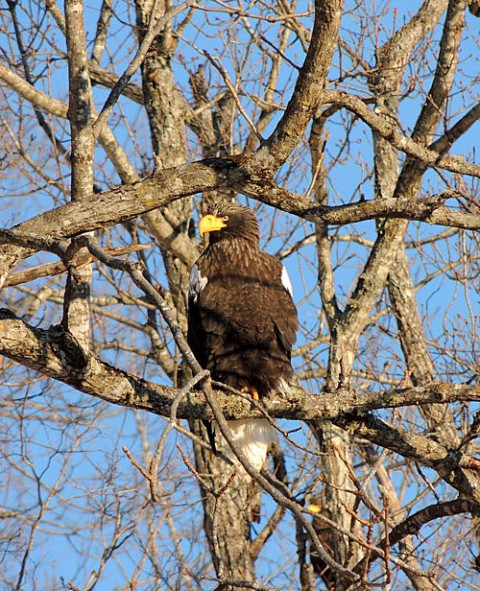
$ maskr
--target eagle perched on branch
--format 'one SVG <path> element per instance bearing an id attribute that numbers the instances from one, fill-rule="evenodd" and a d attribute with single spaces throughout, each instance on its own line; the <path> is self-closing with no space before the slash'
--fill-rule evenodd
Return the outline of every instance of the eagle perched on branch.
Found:
<path id="1" fill-rule="evenodd" d="M 226 204 L 213 207 L 200 221 L 199 228 L 201 235 L 209 233 L 209 244 L 191 270 L 189 290 L 188 343 L 201 366 L 209 370 L 213 379 L 239 390 L 250 393 L 257 399 L 272 391 L 287 394 L 292 376 L 291 353 L 298 326 L 297 312 L 293 302 L 292 287 L 286 269 L 280 261 L 259 248 L 260 231 L 255 214 L 247 207 L 237 204 Z M 266 419 L 242 419 L 228 422 L 234 439 L 254 468 L 260 470 L 265 460 L 269 443 L 275 440 L 274 430 Z M 219 433 L 215 433 L 215 447 L 235 461 L 234 455 Z"/>

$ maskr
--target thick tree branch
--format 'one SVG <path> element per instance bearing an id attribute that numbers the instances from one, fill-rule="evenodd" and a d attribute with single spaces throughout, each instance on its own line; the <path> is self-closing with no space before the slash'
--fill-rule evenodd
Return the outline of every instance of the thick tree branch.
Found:
<path id="1" fill-rule="evenodd" d="M 433 469 L 449 484 L 463 494 L 480 503 L 480 461 L 457 450 L 447 448 L 433 440 L 402 429 L 381 420 L 370 413 L 364 414 L 355 413 L 351 417 L 347 416 L 334 421 L 337 425 L 347 429 L 358 436 L 363 437 L 374 443 L 418 462 Z"/>
<path id="2" fill-rule="evenodd" d="M 412 134 L 412 140 L 422 144 L 431 144 L 440 121 L 445 117 L 445 108 L 450 94 L 457 70 L 462 32 L 465 25 L 465 18 L 466 4 L 465 0 L 449 0 L 440 46 L 440 52 L 436 66 L 435 74 L 427 97 L 424 103 Z M 404 164 L 395 192 L 396 196 L 403 197 L 411 197 L 417 194 L 420 186 L 422 177 L 428 167 L 429 163 L 410 154 Z M 468 123 L 472 124 L 476 121 L 472 119 Z"/>
<path id="3" fill-rule="evenodd" d="M 312 221 L 320 221 L 327 224 L 341 225 L 355 221 L 387 217 L 397 217 L 474 230 L 480 229 L 480 215 L 457 211 L 442 207 L 435 209 L 435 205 L 444 199 L 445 195 L 407 203 L 395 200 L 363 202 L 341 206 L 311 208 L 311 202 L 303 196 L 288 191 L 268 182 L 259 183 L 251 181 L 245 171 L 232 159 L 204 159 L 206 160 L 162 170 L 147 178 L 130 185 L 122 185 L 98 194 L 92 194 L 80 203 L 70 203 L 39 215 L 17 226 L 12 232 L 27 233 L 56 238 L 68 238 L 90 231 L 124 222 L 152 210 L 166 205 L 179 198 L 200 192 L 232 187 L 263 202 Z M 1 248 L 0 276 L 4 280 L 10 268 L 34 252 L 36 248 L 7 245 Z M 8 243 L 8 236 L 4 234 L 0 242 Z"/>
<path id="4" fill-rule="evenodd" d="M 91 194 L 94 186 L 94 158 L 95 144 L 91 122 L 91 106 L 93 100 L 88 72 L 88 60 L 86 48 L 86 35 L 84 25 L 84 13 L 82 0 L 65 0 L 65 15 L 69 81 L 69 106 L 68 117 L 70 122 L 71 136 L 71 202 L 81 202 Z M 90 349 L 90 291 L 92 272 L 91 266 L 76 267 L 76 260 L 83 255 L 75 246 L 75 241 L 72 241 L 75 253 L 69 256 L 70 248 L 66 253 L 65 259 L 68 265 L 68 271 L 64 295 L 62 323 L 85 353 Z"/>
<path id="5" fill-rule="evenodd" d="M 233 172 L 228 173 L 227 169 L 232 169 L 231 161 L 218 160 L 189 164 L 162 171 L 131 185 L 122 186 L 97 194 L 93 194 L 80 202 L 73 203 L 48 211 L 25 222 L 16 227 L 17 231 L 55 238 L 71 237 L 86 232 L 126 221 L 141 214 L 167 204 L 178 198 L 201 191 L 215 188 L 225 182 L 225 178 L 233 176 L 241 177 L 242 173 L 233 165 Z M 9 269 L 20 260 L 33 253 L 31 248 L 19 248 L 8 245 L 0 249 L 2 257 L 0 265 L 0 275 L 4 278 Z"/>
<path id="6" fill-rule="evenodd" d="M 321 95 L 326 83 L 326 79 L 337 40 L 343 4 L 341 0 L 315 0 L 315 20 L 308 51 L 293 93 L 283 116 L 272 135 L 266 140 L 250 162 L 261 171 L 269 171 L 271 175 L 289 156 L 297 144 L 316 111 Z"/>
<path id="7" fill-rule="evenodd" d="M 300 387 L 294 388 L 290 399 L 278 398 L 265 401 L 265 409 L 272 417 L 279 418 L 331 421 L 335 424 L 375 443 L 432 468 L 449 484 L 480 502 L 480 489 L 477 476 L 480 466 L 480 461 L 459 451 L 451 451 L 432 440 L 386 423 L 366 412 L 370 409 L 448 401 L 480 400 L 480 387 L 445 384 L 437 384 L 432 386 L 388 393 L 382 396 L 372 395 L 358 398 L 349 393 L 307 396 Z M 144 410 L 169 417 L 173 403 L 177 402 L 177 418 L 211 418 L 211 412 L 202 392 L 191 392 L 178 403 L 178 391 L 172 388 L 151 383 L 103 362 L 90 352 L 87 356 L 61 327 L 53 327 L 47 330 L 31 327 L 5 310 L 0 310 L 0 353 L 24 365 L 69 385 L 78 390 L 115 404 Z M 264 415 L 251 409 L 251 401 L 244 397 L 215 391 L 215 399 L 227 418 L 241 418 Z"/>
<path id="8" fill-rule="evenodd" d="M 177 389 L 152 383 L 114 367 L 91 354 L 86 367 L 79 371 L 75 349 L 60 328 L 55 326 L 49 329 L 34 328 L 4 309 L 0 309 L 0 354 L 43 374 L 67 384 L 80 391 L 103 399 L 110 403 L 144 410 L 167 417 L 171 416 L 171 406 L 178 394 Z M 381 409 L 433 403 L 447 403 L 473 401 L 480 401 L 480 385 L 467 385 L 444 383 L 435 383 L 427 386 L 395 390 L 359 396 L 347 391 L 308 396 L 302 388 L 292 383 L 292 394 L 289 398 L 275 397 L 264 401 L 265 410 L 274 418 L 338 421 L 354 412 L 361 413 Z M 252 401 L 247 397 L 216 390 L 217 399 L 227 418 L 262 417 L 262 412 L 252 407 Z M 191 392 L 178 406 L 177 414 L 178 418 L 212 418 L 201 392 Z"/>
<path id="9" fill-rule="evenodd" d="M 36 89 L 33 85 L 29 84 L 26 80 L 14 72 L 0 61 L 0 77 L 9 87 L 31 103 L 36 108 L 40 109 L 46 113 L 64 118 L 67 118 L 68 108 L 67 103 L 50 96 Z"/>
<path id="10" fill-rule="evenodd" d="M 480 516 L 480 505 L 478 502 L 463 498 L 459 498 L 451 501 L 447 501 L 425 507 L 410 516 L 393 528 L 389 535 L 389 541 L 392 546 L 396 544 L 407 536 L 413 535 L 417 535 L 423 526 L 436 519 L 466 513 L 470 513 L 474 515 Z M 384 548 L 385 543 L 382 541 L 379 545 Z"/>
<path id="11" fill-rule="evenodd" d="M 449 0 L 444 27 L 440 44 L 440 50 L 435 73 L 427 98 L 424 103 L 411 137 L 421 143 L 431 142 L 437 127 L 442 118 L 448 97 L 451 91 L 459 59 L 459 51 L 463 29 L 465 25 L 465 16 L 466 4 L 465 0 Z"/>

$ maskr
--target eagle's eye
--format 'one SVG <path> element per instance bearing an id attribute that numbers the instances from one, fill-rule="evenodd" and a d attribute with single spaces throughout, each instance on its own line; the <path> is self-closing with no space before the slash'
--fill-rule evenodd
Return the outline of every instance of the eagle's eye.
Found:
<path id="1" fill-rule="evenodd" d="M 223 220 L 224 222 L 228 222 L 229 218 L 228 214 L 227 216 L 226 214 L 224 217 L 223 215 Z"/>

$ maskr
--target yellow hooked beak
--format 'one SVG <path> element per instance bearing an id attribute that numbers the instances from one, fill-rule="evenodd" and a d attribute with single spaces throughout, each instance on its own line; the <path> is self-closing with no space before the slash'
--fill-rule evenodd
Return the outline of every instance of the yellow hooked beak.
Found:
<path id="1" fill-rule="evenodd" d="M 222 229 L 227 227 L 227 223 L 223 217 L 218 217 L 212 214 L 208 214 L 201 218 L 199 225 L 199 229 L 201 236 L 209 232 L 218 231 Z"/>

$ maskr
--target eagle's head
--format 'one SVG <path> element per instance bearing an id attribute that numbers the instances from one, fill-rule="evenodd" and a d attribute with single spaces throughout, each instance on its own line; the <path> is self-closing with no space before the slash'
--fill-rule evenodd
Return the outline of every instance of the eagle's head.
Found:
<path id="1" fill-rule="evenodd" d="M 202 236 L 208 232 L 210 235 L 210 242 L 213 243 L 226 239 L 239 238 L 245 239 L 258 245 L 260 237 L 260 233 L 258 223 L 255 215 L 251 209 L 236 203 L 214 205 L 200 221 L 199 229 Z"/>

